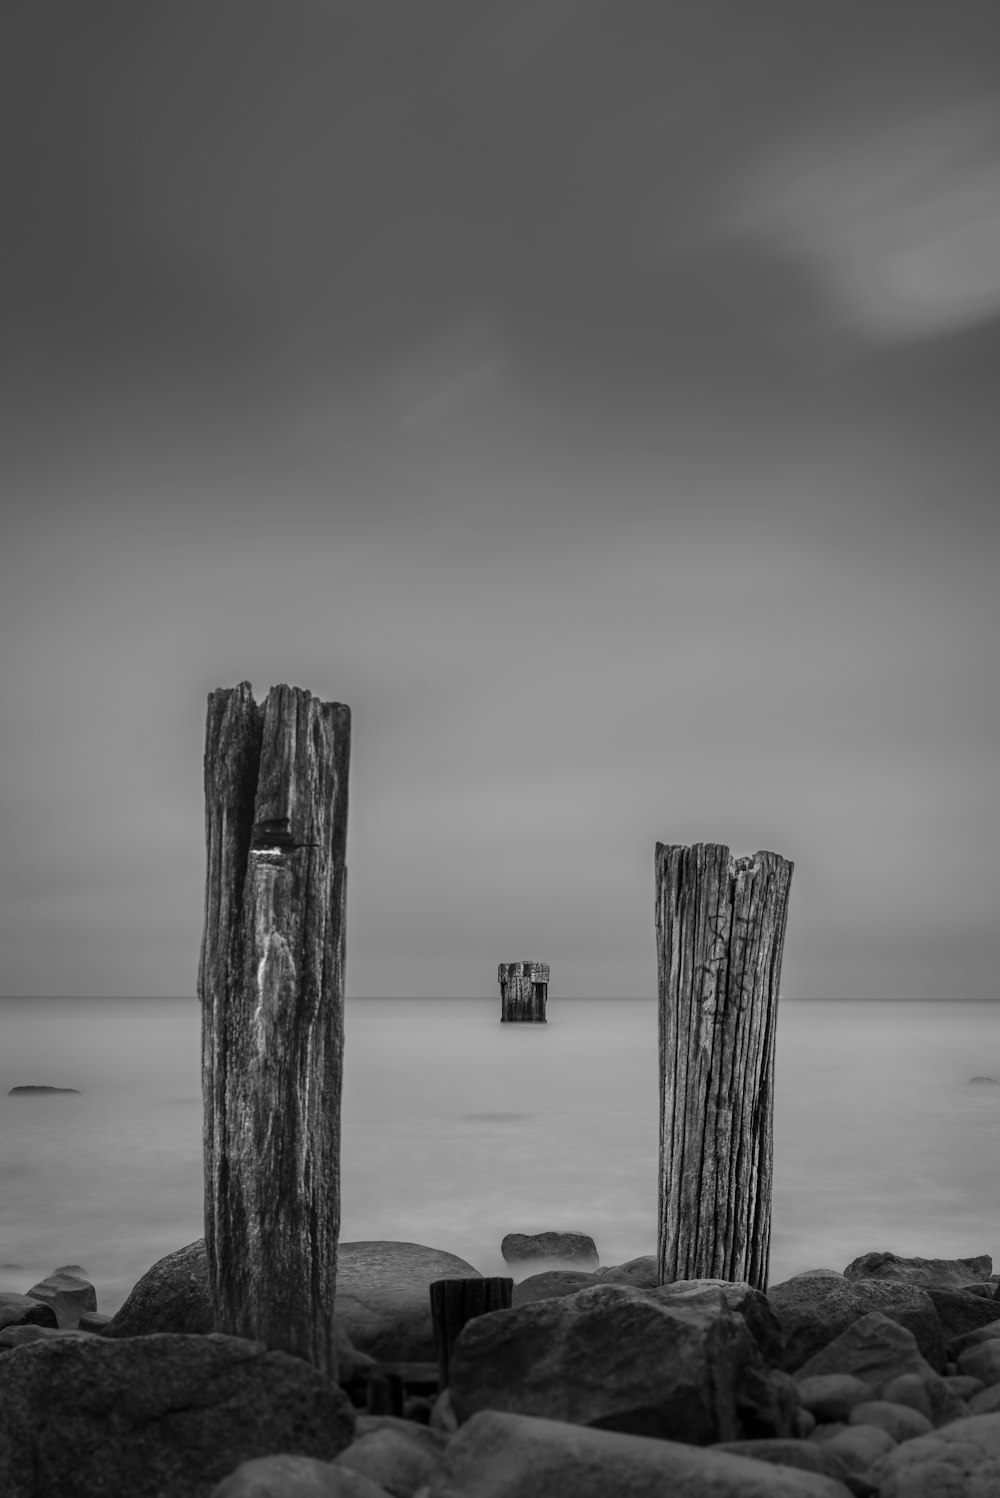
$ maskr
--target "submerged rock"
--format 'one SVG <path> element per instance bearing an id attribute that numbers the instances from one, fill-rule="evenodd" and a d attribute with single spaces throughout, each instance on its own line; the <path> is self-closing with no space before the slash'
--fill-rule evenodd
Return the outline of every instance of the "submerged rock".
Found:
<path id="1" fill-rule="evenodd" d="M 58 1270 L 31 1288 L 27 1293 L 29 1297 L 53 1307 L 59 1328 L 76 1328 L 82 1314 L 97 1311 L 96 1289 L 89 1280 L 67 1270 Z"/>
<path id="2" fill-rule="evenodd" d="M 10 1089 L 8 1095 L 57 1094 L 72 1094 L 79 1095 L 79 1089 L 46 1085 L 29 1084 L 16 1086 Z"/>
<path id="3" fill-rule="evenodd" d="M 478 1270 L 457 1255 L 420 1244 L 385 1240 L 343 1242 L 338 1246 L 335 1315 L 355 1347 L 377 1359 L 396 1361 L 435 1361 L 436 1355 L 429 1295 L 430 1281 L 441 1278 L 482 1278 Z"/>

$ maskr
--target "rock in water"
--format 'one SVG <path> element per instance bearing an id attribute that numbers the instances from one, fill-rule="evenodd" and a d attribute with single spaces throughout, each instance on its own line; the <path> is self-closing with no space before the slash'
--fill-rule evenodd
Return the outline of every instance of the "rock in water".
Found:
<path id="1" fill-rule="evenodd" d="M 8 1095 L 63 1094 L 72 1094 L 79 1095 L 79 1089 L 45 1085 L 28 1084 L 16 1086 L 10 1089 Z"/>
<path id="2" fill-rule="evenodd" d="M 844 1274 L 847 1279 L 854 1280 L 888 1279 L 939 1289 L 962 1289 L 971 1284 L 989 1280 L 992 1273 L 992 1257 L 988 1255 L 959 1259 L 928 1259 L 917 1257 L 902 1257 L 890 1252 L 870 1252 L 859 1257 L 846 1266 Z"/>
<path id="3" fill-rule="evenodd" d="M 244 1461 L 285 1451 L 330 1461 L 353 1440 L 355 1417 L 347 1397 L 325 1376 L 300 1359 L 266 1350 L 262 1344 L 221 1336 L 154 1335 L 116 1342 L 80 1334 L 21 1347 L 0 1357 L 0 1408 L 3 1412 L 3 1439 L 0 1443 L 0 1490 L 6 1498 L 125 1498 L 207 1498 L 216 1484 Z"/>
<path id="4" fill-rule="evenodd" d="M 30 1296 L 17 1294 L 12 1292 L 0 1292 L 0 1331 L 5 1327 L 32 1324 L 54 1328 L 59 1325 L 53 1307 Z"/>
<path id="5" fill-rule="evenodd" d="M 730 1310 L 721 1292 L 686 1303 L 671 1303 L 670 1287 L 648 1292 L 616 1284 L 598 1285 L 571 1295 L 477 1317 L 462 1329 L 453 1351 L 450 1369 L 450 1400 L 460 1423 L 483 1409 L 500 1410 L 662 1438 L 702 1443 L 764 1433 L 751 1417 L 752 1433 L 743 1424 L 753 1402 L 766 1406 L 781 1402 L 783 1391 L 769 1388 L 760 1354 L 742 1318 Z M 795 1396 L 788 1390 L 784 1417 L 759 1410 L 767 1434 L 790 1435 Z"/>
<path id="6" fill-rule="evenodd" d="M 28 1296 L 53 1308 L 59 1328 L 76 1328 L 83 1313 L 96 1312 L 97 1305 L 95 1288 L 89 1280 L 63 1270 L 57 1271 L 34 1286 L 27 1292 Z"/>
<path id="7" fill-rule="evenodd" d="M 552 1262 L 562 1266 L 595 1271 L 599 1266 L 599 1259 L 594 1239 L 588 1235 L 575 1232 L 548 1231 L 537 1234 L 509 1233 L 501 1241 L 501 1252 L 505 1262 L 512 1265 L 521 1263 Z"/>
<path id="8" fill-rule="evenodd" d="M 161 1333 L 208 1334 L 214 1330 L 214 1314 L 210 1296 L 205 1241 L 200 1239 L 160 1259 L 142 1276 L 118 1311 L 102 1330 L 102 1335 L 116 1339 Z M 359 1365 L 367 1366 L 372 1360 L 352 1346 L 344 1323 L 338 1318 L 335 1327 L 340 1382 L 349 1382 Z"/>
<path id="9" fill-rule="evenodd" d="M 473 1266 L 454 1254 L 415 1243 L 374 1240 L 341 1243 L 338 1248 L 335 1313 L 355 1347 L 377 1359 L 400 1361 L 435 1361 L 436 1354 L 429 1294 L 430 1281 L 440 1278 L 482 1278 Z"/>

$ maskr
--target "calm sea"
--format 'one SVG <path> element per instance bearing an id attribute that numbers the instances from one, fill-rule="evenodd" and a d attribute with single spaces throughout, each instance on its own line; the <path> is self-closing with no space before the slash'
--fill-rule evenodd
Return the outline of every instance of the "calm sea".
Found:
<path id="1" fill-rule="evenodd" d="M 654 1000 L 554 1000 L 546 1026 L 500 1025 L 498 1000 L 348 1000 L 342 1161 L 343 1239 L 406 1239 L 457 1252 L 486 1274 L 505 1272 L 498 1247 L 505 1232 L 574 1229 L 592 1233 L 605 1264 L 656 1251 L 657 1020 Z M 1000 1077 L 1000 1004 L 782 1001 L 778 1033 L 771 1283 L 810 1267 L 838 1268 L 870 1248 L 930 1256 L 1000 1253 L 1000 1085 L 972 1084 L 973 1076 Z M 0 1289 L 23 1291 L 60 1264 L 81 1263 L 97 1286 L 99 1309 L 112 1313 L 149 1264 L 202 1234 L 199 1012 L 193 999 L 0 999 Z M 25 1083 L 75 1087 L 80 1095 L 9 1097 L 8 1089 Z"/>

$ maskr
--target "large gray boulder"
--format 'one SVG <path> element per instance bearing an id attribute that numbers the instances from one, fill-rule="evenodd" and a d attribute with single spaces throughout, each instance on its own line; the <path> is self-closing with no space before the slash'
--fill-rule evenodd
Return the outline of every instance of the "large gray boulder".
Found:
<path id="1" fill-rule="evenodd" d="M 949 1388 L 946 1382 L 923 1357 L 912 1333 L 896 1321 L 877 1311 L 860 1318 L 803 1364 L 795 1374 L 796 1382 L 803 1382 L 825 1374 L 848 1374 L 868 1385 L 874 1398 L 893 1396 L 884 1392 L 904 1374 L 918 1374 L 928 1396 L 930 1410 L 935 1425 L 965 1413 L 964 1405 Z"/>
<path id="2" fill-rule="evenodd" d="M 476 1413 L 449 1442 L 442 1468 L 429 1484 L 428 1498 L 613 1498 L 739 1498 L 850 1498 L 850 1490 L 836 1479 L 706 1448 L 493 1410 Z"/>
<path id="3" fill-rule="evenodd" d="M 904 1443 L 875 1463 L 868 1474 L 878 1486 L 879 1498 L 994 1498 L 1000 1491 L 1000 1413 L 970 1416 Z"/>
<path id="4" fill-rule="evenodd" d="M 117 1339 L 159 1333 L 206 1334 L 214 1331 L 214 1319 L 209 1291 L 207 1264 L 204 1239 L 200 1239 L 156 1261 L 137 1282 L 127 1298 L 103 1331 L 104 1336 Z"/>
<path id="5" fill-rule="evenodd" d="M 774 1385 L 743 1319 L 731 1311 L 722 1292 L 703 1289 L 695 1298 L 672 1297 L 673 1286 L 645 1292 L 618 1284 L 594 1285 L 571 1296 L 545 1300 L 475 1318 L 462 1329 L 453 1351 L 450 1368 L 450 1402 L 460 1424 L 486 1408 L 632 1433 L 702 1443 L 737 1438 L 746 1434 L 790 1435 L 797 1401 L 793 1388 Z"/>
<path id="6" fill-rule="evenodd" d="M 118 1341 L 82 1334 L 24 1346 L 0 1357 L 0 1407 L 4 1440 L 0 1441 L 0 1493 L 9 1498 L 147 1498 L 207 1498 L 216 1483 L 247 1459 L 285 1452 L 332 1460 L 353 1438 L 356 1417 L 340 1388 L 303 1360 L 266 1350 L 262 1344 L 216 1335 L 156 1334 Z"/>
<path id="7" fill-rule="evenodd" d="M 929 1259 L 918 1257 L 902 1257 L 890 1252 L 869 1252 L 857 1258 L 845 1267 L 844 1274 L 846 1278 L 856 1280 L 891 1279 L 921 1286 L 942 1289 L 962 1289 L 969 1285 L 989 1280 L 992 1273 L 992 1260 L 990 1254 L 958 1259 Z"/>
<path id="8" fill-rule="evenodd" d="M 437 1278 L 481 1278 L 478 1270 L 461 1258 L 443 1250 L 407 1242 L 375 1240 L 339 1244 L 335 1313 L 354 1347 L 381 1361 L 434 1361 L 436 1356 L 428 1285 Z"/>
<path id="9" fill-rule="evenodd" d="M 209 1288 L 205 1240 L 200 1239 L 158 1260 L 139 1280 L 122 1306 L 103 1330 L 101 1335 L 115 1339 L 160 1333 L 207 1334 L 216 1329 Z M 340 1380 L 347 1382 L 359 1366 L 368 1365 L 371 1360 L 353 1346 L 346 1326 L 341 1318 L 340 1290 L 345 1277 L 350 1277 L 353 1245 L 341 1244 L 338 1255 L 338 1284 L 335 1305 L 337 1316 L 335 1326 Z"/>
<path id="10" fill-rule="evenodd" d="M 943 1335 L 933 1302 L 925 1288 L 892 1280 L 850 1280 L 840 1277 L 796 1276 L 769 1289 L 766 1296 L 780 1323 L 785 1345 L 780 1366 L 793 1373 L 855 1321 L 873 1312 L 880 1312 L 912 1331 L 923 1355 L 937 1371 L 943 1370 L 945 1360 Z"/>
<path id="11" fill-rule="evenodd" d="M 946 1345 L 952 1339 L 967 1332 L 1000 1320 L 1000 1302 L 971 1291 L 940 1289 L 927 1286 L 926 1291 L 934 1305 Z"/>

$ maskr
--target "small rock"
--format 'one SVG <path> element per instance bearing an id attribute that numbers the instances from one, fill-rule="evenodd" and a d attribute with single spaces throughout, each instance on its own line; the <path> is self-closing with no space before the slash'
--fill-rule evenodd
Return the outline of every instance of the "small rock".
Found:
<path id="1" fill-rule="evenodd" d="M 928 1416 L 909 1405 L 883 1400 L 860 1401 L 852 1410 L 847 1423 L 876 1426 L 884 1430 L 898 1443 L 929 1433 L 934 1427 Z"/>
<path id="2" fill-rule="evenodd" d="M 378 1427 L 358 1433 L 354 1442 L 336 1457 L 334 1464 L 361 1474 L 378 1484 L 395 1498 L 411 1498 L 421 1485 L 430 1481 L 440 1464 L 448 1439 L 442 1432 L 410 1421 L 381 1417 Z"/>
<path id="3" fill-rule="evenodd" d="M 858 1403 L 871 1400 L 873 1392 L 869 1384 L 849 1374 L 832 1373 L 796 1379 L 800 1402 L 819 1422 L 847 1421 L 851 1411 Z"/>
<path id="4" fill-rule="evenodd" d="M 1000 1085 L 1000 1081 L 995 1077 L 983 1075 L 978 1075 L 970 1078 L 970 1084 L 981 1084 Z"/>
<path id="5" fill-rule="evenodd" d="M 985 1498 L 1000 1491 L 1000 1414 L 982 1414 L 957 1420 L 929 1434 L 904 1443 L 875 1463 L 868 1475 L 877 1482 L 880 1498 L 961 1498 Z"/>
<path id="6" fill-rule="evenodd" d="M 599 1258 L 595 1242 L 589 1235 L 576 1232 L 549 1231 L 536 1234 L 508 1233 L 501 1242 L 501 1253 L 506 1263 L 513 1265 L 528 1262 L 556 1261 L 562 1265 L 577 1267 L 587 1270 L 596 1270 L 599 1266 Z"/>
<path id="7" fill-rule="evenodd" d="M 967 1404 L 970 1415 L 976 1415 L 1000 1412 L 1000 1383 L 985 1387 L 967 1397 Z"/>
<path id="8" fill-rule="evenodd" d="M 1000 1383 L 1000 1340 L 992 1339 L 964 1349 L 956 1360 L 959 1373 L 980 1379 L 987 1388 Z"/>
<path id="9" fill-rule="evenodd" d="M 1000 1322 L 994 1322 L 951 1339 L 948 1344 L 947 1350 L 950 1360 L 956 1359 L 965 1348 L 985 1342 L 1000 1339 Z"/>
<path id="10" fill-rule="evenodd" d="M 655 1255 L 648 1255 L 634 1258 L 619 1265 L 608 1266 L 594 1271 L 595 1279 L 605 1282 L 629 1284 L 639 1288 L 655 1288 L 658 1284 L 657 1260 Z"/>
<path id="11" fill-rule="evenodd" d="M 56 1327 L 58 1323 L 55 1311 L 52 1306 L 29 1296 L 3 1291 L 0 1295 L 0 1329 L 9 1326 L 32 1324 L 51 1327 Z"/>
<path id="12" fill-rule="evenodd" d="M 976 1394 L 980 1392 L 985 1386 L 982 1380 L 966 1375 L 955 1374 L 946 1377 L 945 1381 L 953 1393 L 959 1398 L 967 1402 Z"/>
<path id="13" fill-rule="evenodd" d="M 877 1459 L 893 1449 L 898 1443 L 883 1427 L 858 1423 L 848 1425 L 824 1444 L 824 1449 L 833 1451 L 842 1458 L 849 1472 L 863 1472 L 869 1469 Z"/>
<path id="14" fill-rule="evenodd" d="M 557 1269 L 544 1271 L 530 1275 L 514 1285 L 512 1293 L 512 1307 L 519 1307 L 536 1301 L 574 1294 L 580 1290 L 597 1283 L 603 1283 L 594 1275 L 585 1271 Z"/>
<path id="15" fill-rule="evenodd" d="M 110 1316 L 96 1312 L 85 1312 L 80 1317 L 78 1324 L 79 1330 L 102 1335 L 112 1319 Z"/>
<path id="16" fill-rule="evenodd" d="M 63 1328 L 75 1328 L 82 1314 L 97 1311 L 96 1291 L 92 1283 L 88 1280 L 64 1271 L 57 1271 L 34 1286 L 27 1292 L 29 1297 L 49 1305 L 54 1309 L 58 1325 Z"/>

